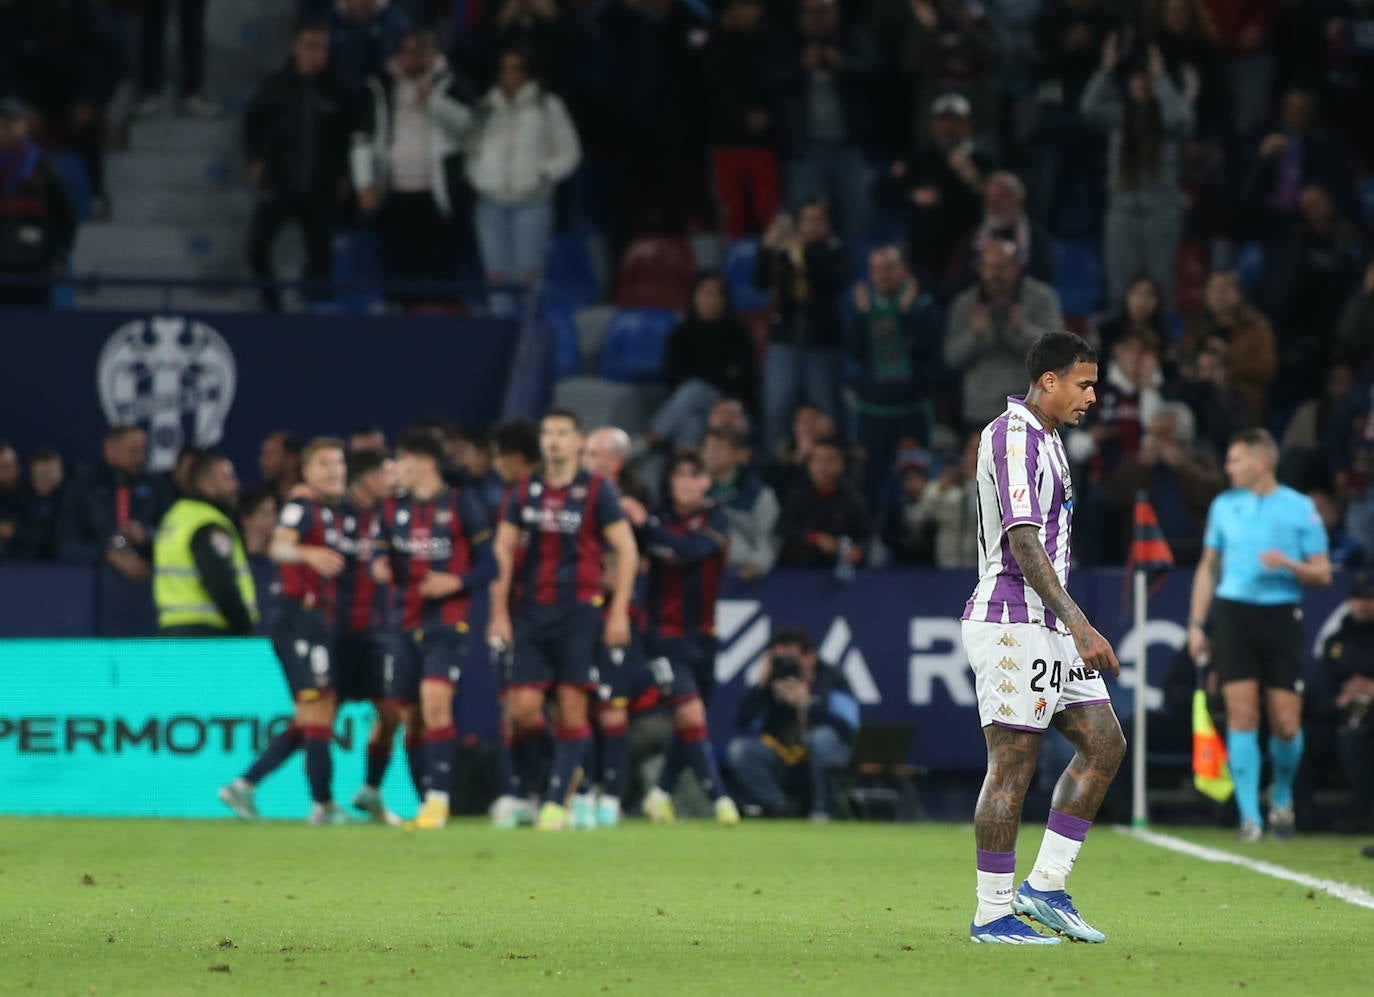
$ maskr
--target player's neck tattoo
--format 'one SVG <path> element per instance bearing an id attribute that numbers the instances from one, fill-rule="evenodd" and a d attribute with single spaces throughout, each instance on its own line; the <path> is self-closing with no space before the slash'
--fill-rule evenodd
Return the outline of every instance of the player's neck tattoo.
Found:
<path id="1" fill-rule="evenodd" d="M 1048 433 L 1057 429 L 1059 425 L 1059 420 L 1052 417 L 1039 405 L 1039 400 L 1042 393 L 1038 387 L 1033 387 L 1027 392 L 1024 403 Z"/>

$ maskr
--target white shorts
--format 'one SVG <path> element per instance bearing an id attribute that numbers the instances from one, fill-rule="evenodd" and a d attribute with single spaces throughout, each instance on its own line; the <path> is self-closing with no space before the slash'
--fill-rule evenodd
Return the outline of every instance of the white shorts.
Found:
<path id="1" fill-rule="evenodd" d="M 1047 729 L 1053 717 L 1064 709 L 1111 702 L 1101 674 L 1085 668 L 1071 637 L 1037 624 L 1019 623 L 1012 624 L 962 621 L 962 641 L 974 675 L 980 723 L 1037 732 Z"/>

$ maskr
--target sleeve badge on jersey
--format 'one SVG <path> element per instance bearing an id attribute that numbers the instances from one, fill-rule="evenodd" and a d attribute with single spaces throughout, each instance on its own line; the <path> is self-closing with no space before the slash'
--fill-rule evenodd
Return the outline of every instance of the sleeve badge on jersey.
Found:
<path id="1" fill-rule="evenodd" d="M 280 525 L 290 528 L 298 527 L 304 515 L 304 508 L 299 502 L 288 502 L 282 509 L 280 516 Z"/>
<path id="2" fill-rule="evenodd" d="M 1010 489 L 1011 511 L 1014 516 L 1030 515 L 1032 511 L 1030 499 L 1029 485 L 1018 485 Z"/>
<path id="3" fill-rule="evenodd" d="M 228 558 L 232 555 L 233 549 L 233 543 L 231 538 L 227 533 L 222 530 L 215 529 L 210 532 L 209 537 L 211 545 L 217 554 L 224 558 Z"/>

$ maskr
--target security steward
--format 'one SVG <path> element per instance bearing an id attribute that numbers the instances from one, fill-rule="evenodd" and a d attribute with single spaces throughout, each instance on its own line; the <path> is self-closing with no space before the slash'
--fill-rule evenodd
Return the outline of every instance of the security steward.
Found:
<path id="1" fill-rule="evenodd" d="M 255 590 L 243 541 L 232 517 L 239 498 L 239 484 L 232 462 L 221 454 L 206 454 L 197 459 L 190 471 L 188 494 L 174 503 L 159 524 L 153 547 L 153 597 L 158 612 L 160 633 L 165 636 L 190 637 L 246 636 L 253 632 L 259 618 Z"/>
<path id="2" fill-rule="evenodd" d="M 1355 573 L 1345 605 L 1346 609 L 1336 629 L 1324 642 L 1321 652 L 1322 674 L 1335 711 L 1335 741 L 1343 772 L 1354 796 L 1353 829 L 1366 832 L 1374 829 L 1374 573 L 1366 570 Z M 1374 859 L 1374 846 L 1367 846 L 1363 853 Z"/>

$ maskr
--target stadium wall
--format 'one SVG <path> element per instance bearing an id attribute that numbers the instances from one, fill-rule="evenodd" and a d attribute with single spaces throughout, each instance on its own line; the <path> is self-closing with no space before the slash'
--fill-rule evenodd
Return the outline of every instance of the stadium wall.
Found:
<path id="1" fill-rule="evenodd" d="M 0 637 L 0 671 L 6 690 L 0 704 L 0 808 L 10 812 L 219 816 L 211 788 L 246 766 L 268 732 L 285 723 L 286 688 L 265 639 L 195 642 L 137 639 L 130 621 L 150 630 L 151 612 L 145 591 L 82 567 L 0 566 Z M 845 584 L 822 572 L 780 571 L 757 583 L 727 580 L 719 612 L 718 691 L 710 713 L 711 739 L 721 749 L 732 734 L 735 709 L 774 627 L 801 623 L 811 630 L 825 658 L 843 668 L 861 703 L 864 721 L 909 723 L 916 731 L 910 760 L 931 770 L 978 771 L 985 762 L 971 679 L 959 640 L 959 616 L 974 579 L 968 572 L 870 571 Z M 1136 652 L 1122 571 L 1101 569 L 1075 572 L 1072 591 L 1092 620 L 1116 647 L 1124 669 L 1120 680 L 1108 683 L 1125 726 L 1134 703 Z M 1184 632 L 1191 572 L 1170 574 L 1152 600 L 1146 635 L 1150 708 L 1163 707 L 1161 686 Z M 461 680 L 457 715 L 463 735 L 495 735 L 495 683 L 479 642 Z M 1304 618 L 1314 644 L 1341 612 L 1343 585 L 1309 593 Z M 369 707 L 348 708 L 340 728 L 359 758 Z M 263 798 L 265 813 L 285 813 L 298 803 L 299 781 L 288 778 L 272 781 L 290 790 Z M 124 639 L 69 638 L 101 632 L 113 623 L 125 624 Z M 483 633 L 486 608 L 478 603 L 472 632 Z"/>

